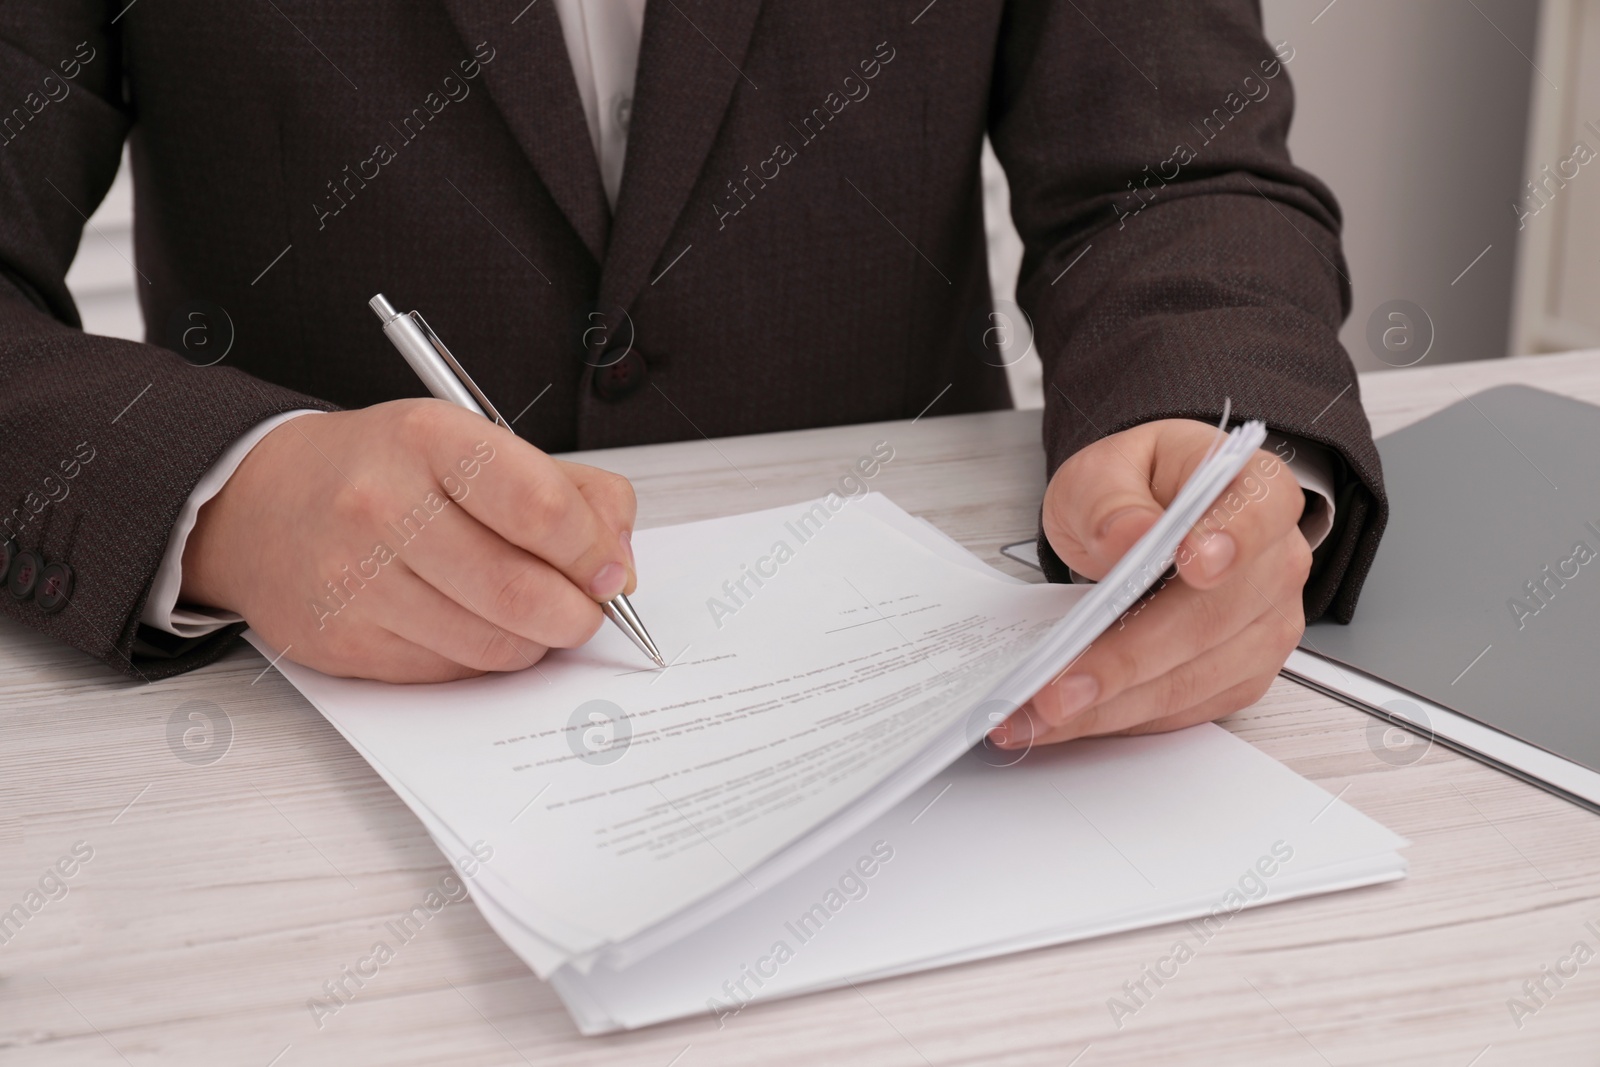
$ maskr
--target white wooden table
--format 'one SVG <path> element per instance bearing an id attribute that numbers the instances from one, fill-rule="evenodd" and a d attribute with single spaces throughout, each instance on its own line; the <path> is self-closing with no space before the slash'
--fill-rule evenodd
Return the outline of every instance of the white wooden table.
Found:
<path id="1" fill-rule="evenodd" d="M 80 841 L 94 854 L 0 949 L 0 1064 L 399 1064 L 846 1065 L 1246 1063 L 1491 1065 L 1595 1063 L 1600 1045 L 1600 957 L 1587 963 L 1517 1027 L 1507 1001 L 1583 941 L 1600 953 L 1600 843 L 1600 819 L 1439 747 L 1407 767 L 1380 759 L 1369 743 L 1368 717 L 1283 679 L 1227 727 L 1412 840 L 1404 882 L 1242 912 L 1118 1031 L 1106 1001 L 1172 945 L 1175 930 L 1158 928 L 784 1002 L 754 1005 L 720 1028 L 710 1016 L 604 1038 L 580 1038 L 554 995 L 500 943 L 469 903 L 448 906 L 320 1029 L 306 1003 L 371 949 L 386 922 L 416 905 L 449 869 L 413 816 L 306 702 L 254 652 L 241 648 L 210 668 L 154 685 L 123 681 L 88 659 L 7 622 L 0 629 L 0 912 L 10 908 Z M 629 449 L 588 457 L 634 478 L 645 526 L 755 509 L 819 495 L 880 438 L 897 452 L 875 486 L 1005 568 L 997 548 L 1032 533 L 1042 481 L 1038 412 L 1014 412 Z M 1600 403 L 1600 353 L 1383 372 L 1363 379 L 1364 401 L 1380 434 L 1488 385 L 1519 380 Z M 210 711 L 224 728 L 174 741 L 196 707 Z"/>

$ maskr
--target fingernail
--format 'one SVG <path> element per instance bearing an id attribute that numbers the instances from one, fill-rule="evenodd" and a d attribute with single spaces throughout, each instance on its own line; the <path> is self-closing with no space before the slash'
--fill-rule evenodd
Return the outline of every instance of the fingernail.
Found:
<path id="1" fill-rule="evenodd" d="M 1225 571 L 1235 558 L 1237 551 L 1236 542 L 1231 536 L 1224 532 L 1218 533 L 1198 547 L 1197 554 L 1201 575 L 1208 579 L 1215 578 Z"/>
<path id="2" fill-rule="evenodd" d="M 990 730 L 988 734 L 989 741 L 1000 747 L 1005 747 L 1009 739 L 1009 725 L 1006 721 L 1002 723 Z"/>
<path id="3" fill-rule="evenodd" d="M 1090 706 L 1099 695 L 1099 684 L 1092 675 L 1073 675 L 1063 679 L 1054 686 L 1057 700 L 1042 702 L 1049 710 L 1046 716 L 1055 725 L 1063 725 Z"/>
<path id="4" fill-rule="evenodd" d="M 629 529 L 623 532 L 620 539 L 627 555 L 628 566 L 630 570 L 636 570 L 634 554 L 631 545 L 631 537 L 632 531 Z"/>
<path id="5" fill-rule="evenodd" d="M 608 601 L 620 593 L 625 588 L 627 580 L 627 570 L 622 564 L 608 563 L 595 575 L 590 584 L 590 594 L 601 601 Z"/>

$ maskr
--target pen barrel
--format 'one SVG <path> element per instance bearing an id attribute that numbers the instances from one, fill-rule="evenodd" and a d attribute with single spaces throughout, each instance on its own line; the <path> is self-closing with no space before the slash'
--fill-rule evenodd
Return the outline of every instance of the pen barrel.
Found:
<path id="1" fill-rule="evenodd" d="M 513 427 L 499 413 L 419 313 L 401 314 L 381 292 L 368 299 L 369 306 L 379 319 L 384 333 L 432 395 L 490 420 L 514 434 Z M 659 666 L 665 668 L 667 664 L 625 595 L 620 593 L 602 605 L 603 611 L 637 646 Z"/>
<path id="2" fill-rule="evenodd" d="M 399 315 L 384 323 L 382 329 L 432 396 L 450 402 L 484 417 L 489 417 L 471 393 L 440 359 L 432 344 L 408 315 Z"/>

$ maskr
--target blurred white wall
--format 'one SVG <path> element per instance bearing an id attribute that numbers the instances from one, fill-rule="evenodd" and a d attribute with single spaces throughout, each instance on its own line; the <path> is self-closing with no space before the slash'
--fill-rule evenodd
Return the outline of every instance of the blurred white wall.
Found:
<path id="1" fill-rule="evenodd" d="M 1541 11 L 1538 50 L 1534 53 L 1540 75 L 1535 80 L 1522 191 L 1513 210 L 1518 218 L 1520 243 L 1513 307 L 1512 351 L 1519 354 L 1600 347 L 1600 259 L 1596 259 L 1594 236 L 1600 233 L 1600 93 L 1600 0 L 1544 0 Z"/>
<path id="2" fill-rule="evenodd" d="M 1015 307 L 1008 307 L 1001 301 L 1013 301 L 1023 253 L 1022 243 L 1009 216 L 1009 192 L 1004 173 L 986 138 L 982 162 L 982 181 L 990 279 L 999 318 L 1005 329 L 998 361 L 1005 364 L 1015 406 L 1019 408 L 1043 407 L 1042 362 L 1034 348 L 1031 326 Z"/>
<path id="3" fill-rule="evenodd" d="M 77 304 L 86 332 L 143 341 L 144 329 L 136 293 L 137 277 L 133 264 L 133 211 L 130 172 L 124 152 L 123 164 L 107 197 L 92 215 L 82 235 L 77 255 L 67 276 L 67 282 Z"/>
<path id="4" fill-rule="evenodd" d="M 1359 367 L 1366 370 L 1408 361 L 1410 355 L 1375 353 L 1366 336 L 1370 317 L 1390 301 L 1412 301 L 1432 320 L 1436 336 L 1427 363 L 1505 356 L 1508 352 L 1517 224 L 1508 207 L 1521 185 L 1540 4 L 1534 0 L 1261 0 L 1266 30 L 1272 41 L 1287 40 L 1296 50 L 1289 69 L 1298 100 L 1289 146 L 1296 162 L 1329 183 L 1345 212 L 1344 238 L 1354 296 L 1353 311 L 1340 336 Z"/>

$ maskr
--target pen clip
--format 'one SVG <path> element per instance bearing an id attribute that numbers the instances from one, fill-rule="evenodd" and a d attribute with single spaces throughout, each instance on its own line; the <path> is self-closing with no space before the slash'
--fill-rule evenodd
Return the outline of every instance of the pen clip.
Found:
<path id="1" fill-rule="evenodd" d="M 426 322 L 420 312 L 413 310 L 407 314 L 415 322 L 446 364 L 491 420 L 506 429 L 515 432 L 507 421 L 500 414 L 442 341 Z"/>

